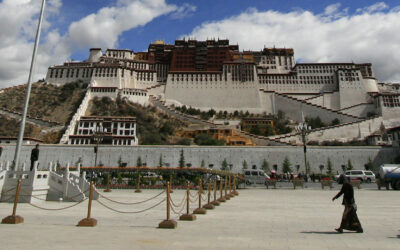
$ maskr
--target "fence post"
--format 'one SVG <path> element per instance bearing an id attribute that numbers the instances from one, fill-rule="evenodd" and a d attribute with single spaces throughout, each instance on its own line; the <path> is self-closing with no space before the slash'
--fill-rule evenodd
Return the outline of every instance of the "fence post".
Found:
<path id="1" fill-rule="evenodd" d="M 208 198 L 207 196 L 207 201 L 208 201 L 206 205 L 202 206 L 206 209 L 213 209 L 215 208 L 213 204 L 212 204 L 210 200 L 211 196 L 211 186 L 209 182 L 207 185 L 208 195 L 207 193 Z"/>
<path id="2" fill-rule="evenodd" d="M 167 182 L 166 196 L 167 196 L 166 202 L 167 210 L 167 219 L 159 223 L 159 228 L 168 229 L 174 229 L 177 227 L 177 223 L 175 220 L 171 220 L 170 217 L 170 182 Z"/>
<path id="3" fill-rule="evenodd" d="M 228 196 L 231 198 L 235 197 L 234 196 L 234 194 L 232 192 L 232 187 L 231 183 L 232 185 L 232 180 L 231 175 L 229 175 L 228 182 L 228 187 L 229 191 Z"/>
<path id="4" fill-rule="evenodd" d="M 217 197 L 217 182 L 218 181 L 214 180 L 213 191 L 214 196 L 213 194 L 214 199 L 213 202 L 210 203 L 215 206 L 219 206 L 220 204 L 220 202 L 218 201 L 216 197 Z"/>
<path id="5" fill-rule="evenodd" d="M 77 226 L 84 227 L 93 227 L 97 225 L 97 220 L 93 218 L 91 218 L 91 210 L 93 195 L 94 184 L 92 180 L 90 184 L 89 198 L 88 205 L 88 209 L 87 218 L 85 218 L 80 221 L 79 222 Z"/>
<path id="6" fill-rule="evenodd" d="M 140 181 L 141 177 L 139 173 L 138 177 L 137 188 L 135 191 L 135 193 L 141 193 L 142 192 L 140 188 Z"/>
<path id="7" fill-rule="evenodd" d="M 220 198 L 217 200 L 220 202 L 226 202 L 226 200 L 223 196 L 223 182 L 224 181 L 220 180 Z"/>
<path id="8" fill-rule="evenodd" d="M 234 193 L 233 191 L 234 195 L 238 196 L 239 194 L 237 190 L 236 189 L 236 178 L 235 176 L 233 181 L 234 183 L 233 182 L 234 188 Z"/>
<path id="9" fill-rule="evenodd" d="M 225 198 L 226 200 L 230 200 L 230 198 L 228 194 L 227 195 L 228 182 L 228 178 L 226 175 L 224 183 L 224 188 Z"/>
<path id="10" fill-rule="evenodd" d="M 199 201 L 199 207 L 196 209 L 195 209 L 193 213 L 196 214 L 206 214 L 206 209 L 201 206 L 201 205 L 203 190 L 202 178 L 200 178 L 199 183 L 198 197 Z"/>
<path id="11" fill-rule="evenodd" d="M 173 182 L 172 173 L 170 176 L 170 183 L 169 181 L 170 185 L 170 193 L 173 193 L 172 186 L 173 186 Z"/>
<path id="12" fill-rule="evenodd" d="M 186 207 L 187 213 L 180 216 L 179 220 L 191 221 L 196 220 L 196 216 L 194 214 L 190 214 L 190 196 L 189 181 L 187 181 L 186 192 Z"/>
<path id="13" fill-rule="evenodd" d="M 19 179 L 17 185 L 16 191 L 14 199 L 14 203 L 12 215 L 6 217 L 2 219 L 2 224 L 17 224 L 22 223 L 24 222 L 24 218 L 18 215 L 16 215 L 16 211 L 18 202 L 21 185 L 21 179 Z"/>
<path id="14" fill-rule="evenodd" d="M 107 183 L 106 190 L 105 188 L 104 192 L 109 192 L 113 191 L 109 188 L 111 180 L 110 181 L 111 176 L 110 178 L 110 173 L 108 173 L 107 176 L 107 180 L 105 181 L 107 181 L 106 185 Z"/>

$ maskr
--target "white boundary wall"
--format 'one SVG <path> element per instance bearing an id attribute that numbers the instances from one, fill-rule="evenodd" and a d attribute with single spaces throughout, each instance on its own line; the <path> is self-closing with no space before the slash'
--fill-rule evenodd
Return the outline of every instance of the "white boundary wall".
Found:
<path id="1" fill-rule="evenodd" d="M 117 166 L 119 158 L 129 166 L 135 166 L 139 156 L 149 166 L 158 166 L 161 154 L 164 163 L 169 163 L 172 168 L 178 166 L 181 150 L 184 150 L 185 163 L 191 163 L 192 166 L 200 166 L 203 159 L 206 167 L 210 164 L 214 164 L 214 169 L 220 169 L 224 158 L 229 164 L 233 164 L 233 171 L 237 172 L 241 171 L 243 160 L 246 160 L 250 169 L 254 164 L 259 168 L 265 158 L 269 162 L 271 170 L 274 164 L 278 165 L 278 170 L 281 170 L 284 158 L 287 156 L 292 164 L 292 170 L 296 165 L 300 165 L 300 169 L 304 171 L 304 162 L 303 147 L 285 146 L 261 147 L 212 147 L 184 146 L 100 146 L 98 153 L 98 163 L 102 163 L 106 166 Z M 394 158 L 400 154 L 397 148 L 372 146 L 374 147 L 308 147 L 307 154 L 308 159 L 311 165 L 312 171 L 319 172 L 319 165 L 325 165 L 326 170 L 328 156 L 333 164 L 334 171 L 341 171 L 341 165 L 346 165 L 350 158 L 355 169 L 364 169 L 364 164 L 368 163 L 369 157 L 376 166 L 391 162 Z M 93 146 L 51 145 L 42 145 L 40 150 L 39 163 L 39 168 L 47 166 L 48 162 L 58 162 L 65 167 L 69 161 L 74 166 L 80 159 L 82 162 L 82 166 L 90 166 L 94 164 L 94 151 Z M 13 158 L 15 146 L 4 146 L 4 151 L 0 161 L 11 161 Z M 21 154 L 21 162 L 29 162 L 30 152 L 34 146 L 23 146 Z"/>

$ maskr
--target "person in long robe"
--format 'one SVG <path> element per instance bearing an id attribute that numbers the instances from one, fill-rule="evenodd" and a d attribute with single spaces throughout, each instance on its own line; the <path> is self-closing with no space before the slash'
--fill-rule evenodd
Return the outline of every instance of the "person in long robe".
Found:
<path id="1" fill-rule="evenodd" d="M 343 214 L 340 226 L 334 230 L 338 231 L 336 232 L 342 233 L 344 229 L 346 230 L 355 231 L 359 233 L 363 233 L 363 229 L 357 215 L 357 208 L 354 197 L 354 191 L 353 187 L 343 175 L 339 177 L 343 182 L 341 190 L 332 198 L 332 202 L 333 201 L 343 195 L 343 199 L 342 204 L 345 208 Z"/>

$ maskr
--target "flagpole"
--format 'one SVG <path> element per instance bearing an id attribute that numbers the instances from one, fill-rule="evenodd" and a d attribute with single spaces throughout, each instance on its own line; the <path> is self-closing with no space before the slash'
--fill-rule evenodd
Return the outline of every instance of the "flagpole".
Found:
<path id="1" fill-rule="evenodd" d="M 29 103 L 31 88 L 32 75 L 34 70 L 35 61 L 36 57 L 38 44 L 39 44 L 41 28 L 43 17 L 46 1 L 42 0 L 42 4 L 37 31 L 35 41 L 32 57 L 28 80 L 27 85 L 26 95 L 25 99 L 24 108 L 22 115 L 17 143 L 15 151 L 14 160 L 14 170 L 18 170 L 19 159 L 20 155 L 21 148 L 23 141 L 24 132 L 25 128 L 27 112 Z"/>

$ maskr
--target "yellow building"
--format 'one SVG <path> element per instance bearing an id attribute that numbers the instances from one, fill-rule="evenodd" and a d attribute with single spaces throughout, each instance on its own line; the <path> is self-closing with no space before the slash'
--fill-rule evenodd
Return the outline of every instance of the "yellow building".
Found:
<path id="1" fill-rule="evenodd" d="M 209 129 L 187 130 L 178 133 L 182 136 L 186 138 L 194 138 L 200 135 L 206 134 L 207 135 L 213 138 L 218 140 L 222 140 L 222 139 L 226 141 L 226 145 L 231 146 L 253 146 L 255 145 L 250 139 L 243 136 L 235 130 L 230 128 L 209 128 Z"/>

